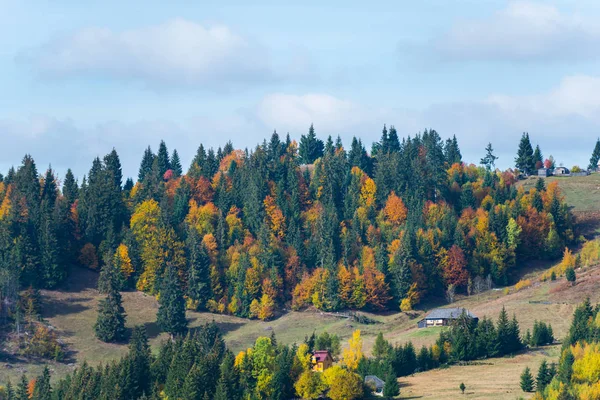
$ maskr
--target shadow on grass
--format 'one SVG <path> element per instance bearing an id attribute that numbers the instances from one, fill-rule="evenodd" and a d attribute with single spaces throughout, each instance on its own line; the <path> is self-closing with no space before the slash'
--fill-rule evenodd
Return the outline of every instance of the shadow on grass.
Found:
<path id="1" fill-rule="evenodd" d="M 43 301 L 42 318 L 49 318 L 61 315 L 77 314 L 83 311 L 90 309 L 90 306 L 81 303 L 86 303 L 92 300 L 92 298 L 85 297 L 81 298 L 76 298 L 76 297 L 59 300 L 52 298 L 45 297 Z"/>

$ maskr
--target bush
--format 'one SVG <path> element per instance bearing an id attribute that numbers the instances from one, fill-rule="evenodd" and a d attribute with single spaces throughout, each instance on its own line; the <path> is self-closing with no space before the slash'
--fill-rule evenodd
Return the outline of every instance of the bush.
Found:
<path id="1" fill-rule="evenodd" d="M 551 274 L 550 279 L 551 281 L 555 281 L 556 279 L 556 275 L 555 271 L 552 271 Z"/>
<path id="2" fill-rule="evenodd" d="M 31 333 L 29 336 L 25 337 L 22 343 L 22 355 L 38 357 L 48 359 L 53 359 L 57 361 L 62 361 L 64 358 L 64 351 L 61 345 L 58 341 L 55 333 L 42 324 L 33 324 L 31 328 Z"/>
<path id="3" fill-rule="evenodd" d="M 527 279 L 525 280 L 520 280 L 515 286 L 515 290 L 518 291 L 530 287 L 532 284 L 531 280 Z"/>
<path id="4" fill-rule="evenodd" d="M 575 271 L 573 267 L 568 267 L 565 272 L 565 275 L 568 282 L 574 283 L 576 280 L 576 276 Z"/>

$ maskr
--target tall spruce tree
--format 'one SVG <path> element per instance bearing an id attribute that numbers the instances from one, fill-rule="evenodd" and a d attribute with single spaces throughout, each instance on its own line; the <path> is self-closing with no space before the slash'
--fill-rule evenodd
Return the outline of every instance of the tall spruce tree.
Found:
<path id="1" fill-rule="evenodd" d="M 309 131 L 307 135 L 302 135 L 300 140 L 299 147 L 299 154 L 301 159 L 304 164 L 311 164 L 317 159 L 323 156 L 324 146 L 323 142 L 317 138 L 315 133 L 314 126 L 311 124 Z"/>
<path id="2" fill-rule="evenodd" d="M 529 137 L 529 134 L 525 132 L 522 135 L 519 145 L 517 156 L 515 159 L 515 165 L 517 169 L 528 175 L 532 173 L 535 169 L 535 161 L 533 157 L 534 153 Z"/>
<path id="3" fill-rule="evenodd" d="M 532 392 L 534 389 L 534 378 L 529 367 L 526 367 L 520 377 L 520 385 L 521 389 L 525 392 Z"/>
<path id="4" fill-rule="evenodd" d="M 62 191 L 65 198 L 68 202 L 69 206 L 73 204 L 78 197 L 78 193 L 79 189 L 76 181 L 72 172 L 70 168 L 69 168 L 66 173 Z"/>
<path id="5" fill-rule="evenodd" d="M 533 159 L 534 169 L 542 168 L 543 166 L 543 155 L 539 146 L 540 145 L 536 145 L 533 155 Z"/>
<path id="6" fill-rule="evenodd" d="M 122 301 L 120 293 L 113 287 L 111 287 L 106 298 L 100 301 L 97 320 L 94 326 L 96 337 L 102 341 L 107 342 L 119 342 L 124 340 L 126 334 L 125 323 L 125 311 L 122 305 Z"/>
<path id="7" fill-rule="evenodd" d="M 187 328 L 187 322 L 185 314 L 185 303 L 176 268 L 171 263 L 168 263 L 162 281 L 159 300 L 159 307 L 157 315 L 157 323 L 162 331 L 170 333 L 172 336 L 184 333 Z"/>
<path id="8" fill-rule="evenodd" d="M 176 149 L 174 149 L 171 157 L 170 164 L 172 170 L 174 175 L 174 177 L 178 177 L 182 175 L 183 171 L 179 155 Z"/>
<path id="9" fill-rule="evenodd" d="M 138 181 L 143 182 L 147 175 L 148 175 L 152 172 L 152 168 L 155 157 L 149 145 L 148 148 L 144 152 L 142 160 L 140 166 L 138 174 Z"/>
<path id="10" fill-rule="evenodd" d="M 150 394 L 152 379 L 151 370 L 152 356 L 145 327 L 141 325 L 133 327 L 131 338 L 129 344 L 129 352 L 128 357 L 131 361 L 131 368 L 130 379 L 131 379 L 134 397 L 138 397 L 145 393 Z"/>
<path id="11" fill-rule="evenodd" d="M 47 366 L 45 366 L 41 376 L 40 374 L 36 379 L 33 393 L 31 398 L 37 400 L 52 400 L 52 390 L 50 380 L 50 372 Z"/>
<path id="12" fill-rule="evenodd" d="M 157 154 L 158 172 L 161 178 L 163 177 L 167 170 L 171 169 L 169 154 L 165 142 L 161 140 Z"/>
<path id="13" fill-rule="evenodd" d="M 211 293 L 210 282 L 210 259 L 203 243 L 196 229 L 192 228 L 189 232 L 186 244 L 188 265 L 187 296 L 197 304 L 197 309 L 205 309 Z"/>

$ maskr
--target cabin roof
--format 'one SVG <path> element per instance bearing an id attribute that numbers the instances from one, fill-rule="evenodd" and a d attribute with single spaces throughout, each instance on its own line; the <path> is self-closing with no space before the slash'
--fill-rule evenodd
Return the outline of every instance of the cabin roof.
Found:
<path id="1" fill-rule="evenodd" d="M 474 318 L 478 318 L 468 310 L 464 308 L 439 308 L 431 311 L 424 319 L 457 319 L 463 312 L 469 317 Z"/>

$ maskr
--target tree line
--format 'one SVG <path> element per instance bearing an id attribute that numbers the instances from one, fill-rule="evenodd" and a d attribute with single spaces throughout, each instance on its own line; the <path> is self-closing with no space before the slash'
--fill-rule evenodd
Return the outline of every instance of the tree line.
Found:
<path id="1" fill-rule="evenodd" d="M 513 270 L 527 260 L 559 257 L 565 247 L 576 239 L 572 217 L 558 186 L 541 181 L 529 192 L 517 187 L 515 173 L 497 171 L 491 144 L 480 166 L 464 164 L 456 136 L 444 141 L 434 129 L 400 140 L 394 127 L 384 127 L 380 140 L 368 152 L 360 139 L 354 138 L 347 150 L 340 139 L 319 140 L 312 125 L 308 134 L 301 137 L 299 144 L 287 136 L 284 140 L 276 133 L 252 150 L 236 150 L 230 142 L 216 151 L 200 146 L 185 175 L 176 149 L 170 154 L 163 141 L 155 154 L 149 146 L 144 152 L 136 181 L 124 178 L 117 150 L 94 160 L 88 174 L 79 183 L 69 169 L 60 183 L 51 167 L 41 176 L 32 157 L 25 156 L 21 165 L 0 178 L 0 280 L 2 296 L 12 296 L 21 288 L 56 288 L 64 282 L 73 266 L 81 265 L 115 277 L 115 290 L 136 289 L 158 296 L 165 280 L 177 280 L 187 308 L 268 320 L 287 304 L 297 309 L 312 306 L 322 310 L 355 309 L 409 309 L 428 296 L 442 296 L 448 286 L 467 293 L 480 290 L 483 281 L 507 284 Z M 2 301 L 3 313 L 9 319 L 14 302 Z M 118 302 L 114 292 L 103 306 L 115 309 Z"/>

